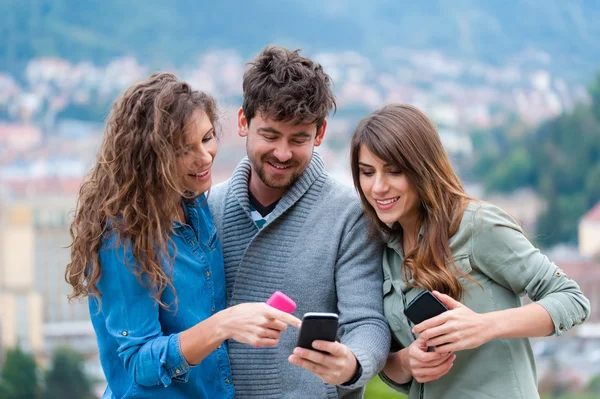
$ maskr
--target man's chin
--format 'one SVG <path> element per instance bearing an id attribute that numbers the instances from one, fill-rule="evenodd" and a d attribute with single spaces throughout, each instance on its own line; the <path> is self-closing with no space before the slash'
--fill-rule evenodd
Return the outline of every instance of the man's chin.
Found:
<path id="1" fill-rule="evenodd" d="M 282 181 L 273 179 L 266 179 L 266 182 L 264 179 L 263 182 L 267 187 L 274 189 L 286 189 L 290 187 L 293 183 L 293 181 L 291 180 Z"/>
<path id="2" fill-rule="evenodd" d="M 294 176 L 278 176 L 266 175 L 261 177 L 261 179 L 266 186 L 273 189 L 286 189 L 293 185 L 295 180 Z"/>

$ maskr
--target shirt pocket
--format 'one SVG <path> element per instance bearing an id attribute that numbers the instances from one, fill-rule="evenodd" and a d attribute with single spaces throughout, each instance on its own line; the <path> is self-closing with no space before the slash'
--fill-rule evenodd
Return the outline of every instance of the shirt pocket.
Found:
<path id="1" fill-rule="evenodd" d="M 205 242 L 205 247 L 210 251 L 211 251 L 215 250 L 218 246 L 219 241 L 218 238 L 216 227 L 213 226 L 213 227 L 210 231 Z"/>
<path id="2" fill-rule="evenodd" d="M 386 278 L 383 283 L 383 294 L 384 314 L 392 331 L 394 332 L 398 332 L 404 329 L 406 322 L 404 314 L 404 306 L 401 298 L 401 294 L 396 291 L 392 283 L 391 278 Z"/>
<path id="3" fill-rule="evenodd" d="M 456 274 L 459 279 L 463 284 L 466 282 L 471 282 L 473 281 L 466 277 L 470 275 L 472 279 L 473 277 L 471 275 L 473 271 L 470 260 L 469 254 L 462 254 L 454 257 L 454 261 L 456 269 Z"/>

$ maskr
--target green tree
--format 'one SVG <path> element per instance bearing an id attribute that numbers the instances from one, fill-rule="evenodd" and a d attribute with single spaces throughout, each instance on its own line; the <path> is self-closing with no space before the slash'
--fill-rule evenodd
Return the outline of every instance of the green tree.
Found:
<path id="1" fill-rule="evenodd" d="M 92 385 L 90 380 L 84 371 L 84 360 L 81 354 L 68 347 L 61 347 L 56 350 L 53 355 L 52 364 L 51 368 L 46 375 L 46 388 L 45 399 L 59 399 L 63 398 L 82 399 L 92 398 Z"/>
<path id="2" fill-rule="evenodd" d="M 574 110 L 547 121 L 534 129 L 523 131 L 518 124 L 513 123 L 505 128 L 496 128 L 485 134 L 478 132 L 473 134 L 473 144 L 477 159 L 474 164 L 477 171 L 472 172 L 473 176 L 478 177 L 483 181 L 487 192 L 509 192 L 521 187 L 528 186 L 533 187 L 549 206 L 537 222 L 536 235 L 541 245 L 551 245 L 561 242 L 576 242 L 578 221 L 584 213 L 595 205 L 600 199 L 600 73 L 590 88 L 593 102 L 591 107 L 586 105 L 577 105 Z"/>
<path id="3" fill-rule="evenodd" d="M 592 378 L 588 384 L 587 390 L 591 393 L 598 394 L 600 394 L 600 375 L 597 375 Z"/>
<path id="4" fill-rule="evenodd" d="M 595 81 L 592 84 L 589 89 L 590 96 L 592 101 L 592 111 L 596 118 L 596 119 L 600 121 L 600 70 L 596 75 Z"/>
<path id="5" fill-rule="evenodd" d="M 6 351 L 6 356 L 0 380 L 0 393 L 2 393 L 2 398 L 11 399 L 40 399 L 42 391 L 38 377 L 39 371 L 35 360 L 32 355 L 22 351 L 20 347 Z"/>
<path id="6" fill-rule="evenodd" d="M 9 384 L 4 381 L 0 381 L 0 398 L 12 398 L 14 394 L 14 392 L 12 388 Z"/>
<path id="7" fill-rule="evenodd" d="M 587 204 L 588 208 L 593 207 L 600 199 L 600 161 L 588 172 L 585 183 L 585 193 L 588 198 L 588 202 Z"/>

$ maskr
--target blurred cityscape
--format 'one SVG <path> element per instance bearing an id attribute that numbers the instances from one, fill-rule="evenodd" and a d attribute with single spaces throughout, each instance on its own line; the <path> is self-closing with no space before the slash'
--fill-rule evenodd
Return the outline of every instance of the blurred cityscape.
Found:
<path id="1" fill-rule="evenodd" d="M 117 57 L 102 65 L 87 61 L 77 62 L 57 57 L 31 58 L 19 75 L 0 70 L 0 371 L 7 352 L 16 346 L 33 355 L 43 370 L 50 367 L 53 353 L 67 345 L 83 356 L 86 373 L 94 383 L 95 396 L 100 397 L 106 385 L 98 359 L 97 346 L 85 301 L 67 302 L 69 288 L 64 280 L 65 267 L 71 257 L 69 227 L 80 183 L 93 163 L 102 137 L 104 120 L 114 99 L 128 86 L 148 76 L 156 69 L 130 55 Z M 349 138 L 356 123 L 369 112 L 391 102 L 410 103 L 424 110 L 436 123 L 446 149 L 455 163 L 469 193 L 500 206 L 522 221 L 524 228 L 537 244 L 545 245 L 544 235 L 552 235 L 553 231 L 539 229 L 538 218 L 553 206 L 552 198 L 533 184 L 525 184 L 510 190 L 490 190 L 486 182 L 473 173 L 479 157 L 473 134 L 501 129 L 517 129 L 520 135 L 594 104 L 587 82 L 578 83 L 555 72 L 552 55 L 544 51 L 528 49 L 495 64 L 448 55 L 441 51 L 385 47 L 374 57 L 355 51 L 317 51 L 305 54 L 320 62 L 334 80 L 338 106 L 337 114 L 331 116 L 324 145 L 319 150 L 331 175 L 350 185 L 348 150 Z M 592 303 L 592 315 L 588 321 L 561 338 L 533 339 L 541 391 L 555 397 L 562 392 L 583 392 L 600 383 L 600 339 L 600 195 L 587 197 L 572 220 L 575 236 L 545 247 L 544 252 L 572 278 L 576 280 Z M 245 141 L 237 135 L 235 117 L 241 102 L 241 82 L 246 60 L 235 48 L 204 51 L 193 63 L 165 68 L 191 84 L 216 96 L 221 110 L 219 153 L 213 170 L 214 184 L 227 179 L 245 152 Z M 600 165 L 600 152 L 595 155 L 596 165 Z M 596 178 L 589 178 L 593 187 L 597 187 Z M 575 142 L 584 138 L 572 135 Z"/>

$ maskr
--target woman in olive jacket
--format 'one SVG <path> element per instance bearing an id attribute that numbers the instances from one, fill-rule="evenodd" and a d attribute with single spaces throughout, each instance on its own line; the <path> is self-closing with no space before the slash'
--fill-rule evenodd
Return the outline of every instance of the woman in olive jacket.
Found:
<path id="1" fill-rule="evenodd" d="M 380 231 L 389 238 L 383 261 L 384 280 L 383 289 L 385 314 L 400 350 L 390 355 L 381 376 L 387 384 L 414 399 L 539 398 L 534 358 L 528 338 L 561 334 L 589 318 L 590 306 L 577 284 L 529 242 L 516 222 L 502 209 L 467 196 L 452 168 L 435 128 L 425 115 L 409 105 L 388 105 L 361 120 L 354 133 L 351 145 L 351 164 L 354 181 L 366 212 Z M 413 327 L 404 315 L 405 306 L 423 290 L 430 290 L 450 310 Z M 523 306 L 521 298 L 527 294 L 533 303 Z"/>

